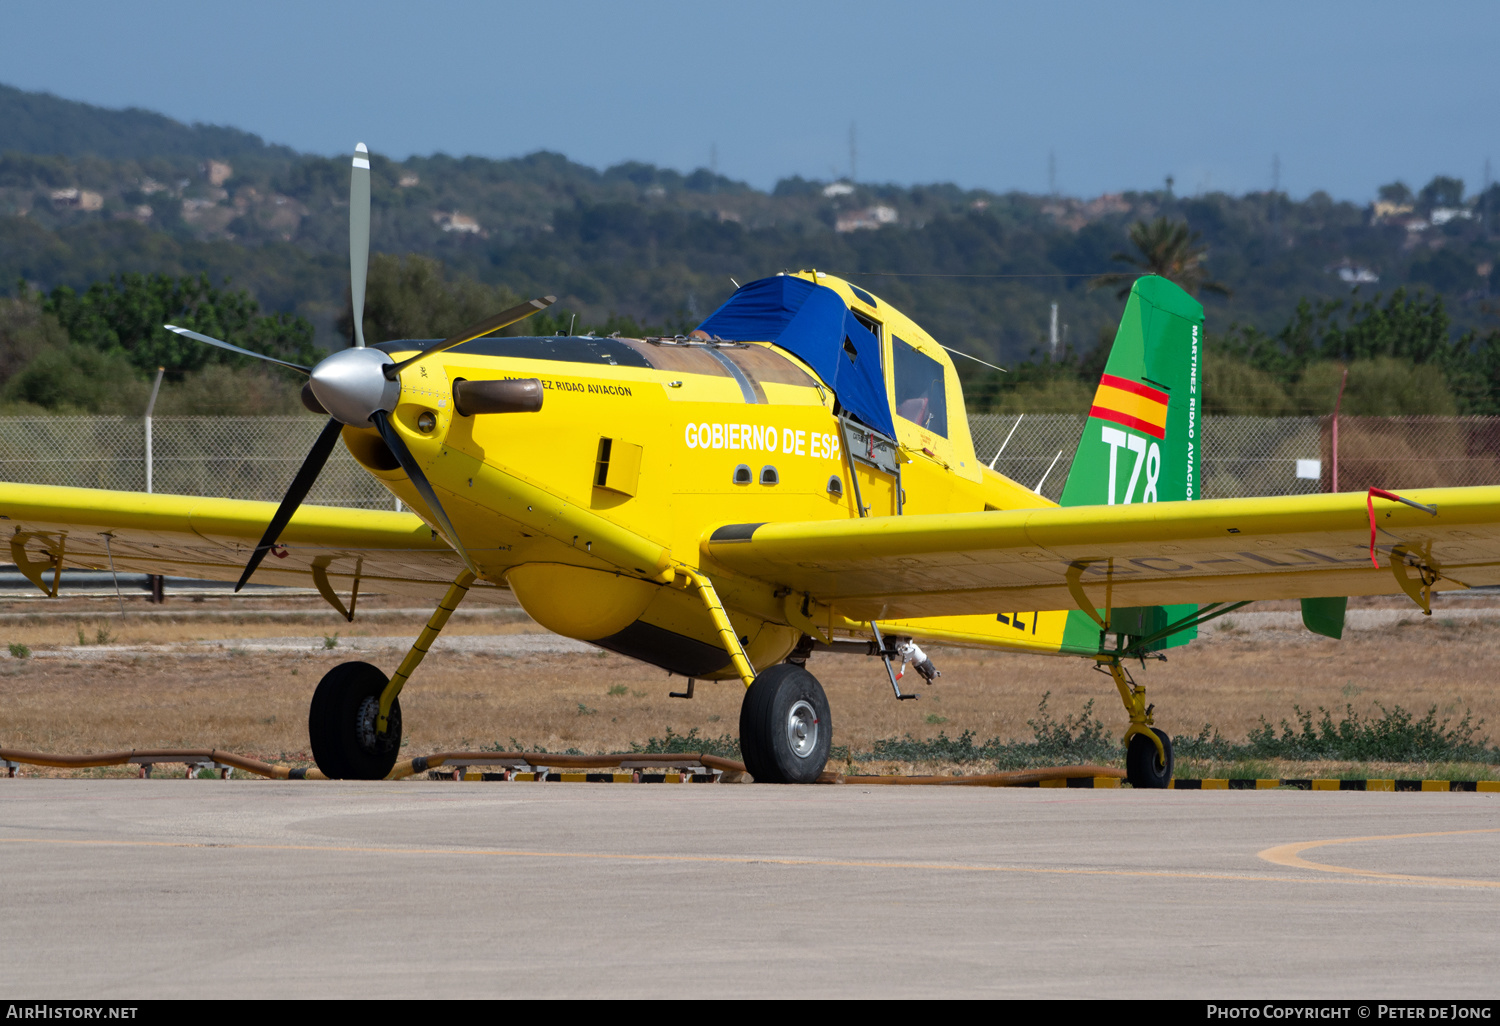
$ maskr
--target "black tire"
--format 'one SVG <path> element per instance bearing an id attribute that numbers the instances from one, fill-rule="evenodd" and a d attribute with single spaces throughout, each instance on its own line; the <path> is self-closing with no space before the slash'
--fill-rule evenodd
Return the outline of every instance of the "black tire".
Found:
<path id="1" fill-rule="evenodd" d="M 1151 728 L 1162 743 L 1166 758 L 1165 765 L 1161 764 L 1155 747 L 1148 738 L 1138 734 L 1131 736 L 1126 755 L 1127 781 L 1135 788 L 1166 789 L 1172 778 L 1174 760 L 1171 737 L 1158 728 Z"/>
<path id="2" fill-rule="evenodd" d="M 740 715 L 740 742 L 745 765 L 757 783 L 811 783 L 816 781 L 826 765 L 831 745 L 832 723 L 827 699 L 817 679 L 803 667 L 783 662 L 760 673 L 745 694 Z"/>
<path id="3" fill-rule="evenodd" d="M 393 701 L 388 718 L 388 732 L 382 736 L 374 734 L 380 696 L 389 680 L 379 668 L 365 662 L 347 662 L 334 667 L 320 681 L 310 705 L 308 728 L 312 752 L 319 770 L 330 779 L 380 780 L 387 776 L 395 764 L 400 749 L 402 726 L 399 699 Z"/>

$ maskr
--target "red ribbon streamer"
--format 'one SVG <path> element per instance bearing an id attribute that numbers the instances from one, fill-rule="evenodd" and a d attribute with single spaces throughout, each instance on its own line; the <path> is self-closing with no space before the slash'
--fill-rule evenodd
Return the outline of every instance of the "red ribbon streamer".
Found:
<path id="1" fill-rule="evenodd" d="M 1376 569 L 1380 569 L 1380 565 L 1375 555 L 1377 531 L 1375 515 L 1373 509 L 1373 497 L 1379 497 L 1398 502 L 1406 503 L 1408 501 L 1395 494 L 1379 488 L 1370 487 L 1367 494 L 1367 507 L 1369 515 L 1371 533 L 1370 550 L 1370 556 L 1372 564 Z"/>

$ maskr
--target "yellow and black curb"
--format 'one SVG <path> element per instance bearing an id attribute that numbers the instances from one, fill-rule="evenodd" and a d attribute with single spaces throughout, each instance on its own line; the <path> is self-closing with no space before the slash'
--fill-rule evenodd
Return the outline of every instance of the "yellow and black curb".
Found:
<path id="1" fill-rule="evenodd" d="M 733 782 L 744 778 L 746 770 L 742 763 L 706 753 L 576 755 L 504 752 L 443 752 L 399 762 L 386 779 L 397 780 L 425 773 L 428 779 L 441 780 L 620 783 Z"/>
<path id="2" fill-rule="evenodd" d="M 576 755 L 492 752 L 443 752 L 399 762 L 386 779 L 395 780 L 421 775 L 433 780 L 607 783 L 731 783 L 750 779 L 743 763 L 706 753 Z M 24 764 L 75 769 L 133 764 L 142 777 L 149 777 L 154 766 L 168 764 L 183 765 L 188 777 L 207 772 L 228 778 L 233 770 L 281 780 L 327 780 L 316 767 L 298 768 L 266 763 L 216 749 L 153 749 L 82 755 L 42 753 L 0 747 L 0 767 L 12 778 Z M 990 774 L 947 776 L 852 775 L 837 771 L 824 772 L 817 783 L 868 786 L 915 785 L 994 787 L 1120 788 L 1126 774 L 1112 767 L 1078 765 L 1027 769 Z M 1500 781 L 1486 780 L 1267 778 L 1181 778 L 1170 781 L 1169 788 L 1181 790 L 1248 790 L 1293 789 L 1312 791 L 1434 792 L 1500 792 Z"/>
<path id="3" fill-rule="evenodd" d="M 433 780 L 618 783 L 732 783 L 750 779 L 743 763 L 705 753 L 684 753 L 669 755 L 556 755 L 513 753 L 442 753 L 401 763 L 392 771 L 391 780 L 424 772 Z M 818 784 L 889 785 L 926 785 L 988 787 L 1118 787 L 1125 774 L 1111 767 L 1087 765 L 1039 768 L 980 775 L 942 776 L 853 775 L 828 770 L 819 777 Z"/>
<path id="4" fill-rule="evenodd" d="M 1292 789 L 1314 791 L 1431 792 L 1481 792 L 1500 793 L 1500 781 L 1461 781 L 1414 779 L 1263 778 L 1255 779 L 1226 778 L 1173 779 L 1169 785 L 1172 789 L 1191 790 L 1247 790 Z"/>

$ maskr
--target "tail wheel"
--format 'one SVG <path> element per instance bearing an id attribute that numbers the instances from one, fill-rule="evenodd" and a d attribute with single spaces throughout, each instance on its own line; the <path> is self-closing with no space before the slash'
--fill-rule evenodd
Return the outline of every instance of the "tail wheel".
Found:
<path id="1" fill-rule="evenodd" d="M 811 783 L 816 781 L 826 765 L 831 745 L 832 726 L 827 698 L 817 679 L 803 667 L 787 662 L 769 668 L 759 674 L 745 694 L 740 717 L 740 743 L 746 768 L 758 783 Z"/>
<path id="2" fill-rule="evenodd" d="M 393 702 L 388 717 L 388 731 L 383 736 L 377 733 L 379 698 L 389 680 L 379 668 L 365 662 L 347 662 L 333 668 L 321 679 L 311 702 L 308 725 L 310 744 L 318 769 L 330 779 L 384 780 L 394 766 L 400 747 L 402 728 L 399 700 Z"/>
<path id="3" fill-rule="evenodd" d="M 1149 738 L 1139 734 L 1130 736 L 1126 758 L 1127 781 L 1135 788 L 1146 788 L 1163 789 L 1168 787 L 1173 774 L 1173 758 L 1171 737 L 1160 729 L 1150 728 L 1161 741 L 1165 756 L 1164 764 Z"/>

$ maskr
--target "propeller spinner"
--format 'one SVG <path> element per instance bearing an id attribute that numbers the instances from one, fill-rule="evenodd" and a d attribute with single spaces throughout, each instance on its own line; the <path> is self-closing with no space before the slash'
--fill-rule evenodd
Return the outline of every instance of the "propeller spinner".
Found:
<path id="1" fill-rule="evenodd" d="M 207 344 L 309 374 L 309 382 L 304 388 L 304 403 L 310 396 L 330 417 L 299 470 L 234 588 L 240 591 L 270 551 L 312 487 L 331 454 L 344 425 L 360 428 L 374 426 L 420 495 L 432 521 L 472 573 L 478 573 L 424 472 L 390 420 L 400 394 L 399 373 L 414 363 L 515 323 L 555 303 L 553 295 L 534 299 L 493 316 L 397 364 L 385 352 L 365 347 L 363 324 L 370 235 L 370 158 L 365 144 L 358 143 L 352 161 L 350 196 L 350 283 L 354 328 L 353 347 L 332 354 L 311 368 L 248 350 L 182 327 L 165 325 L 166 329 Z"/>

